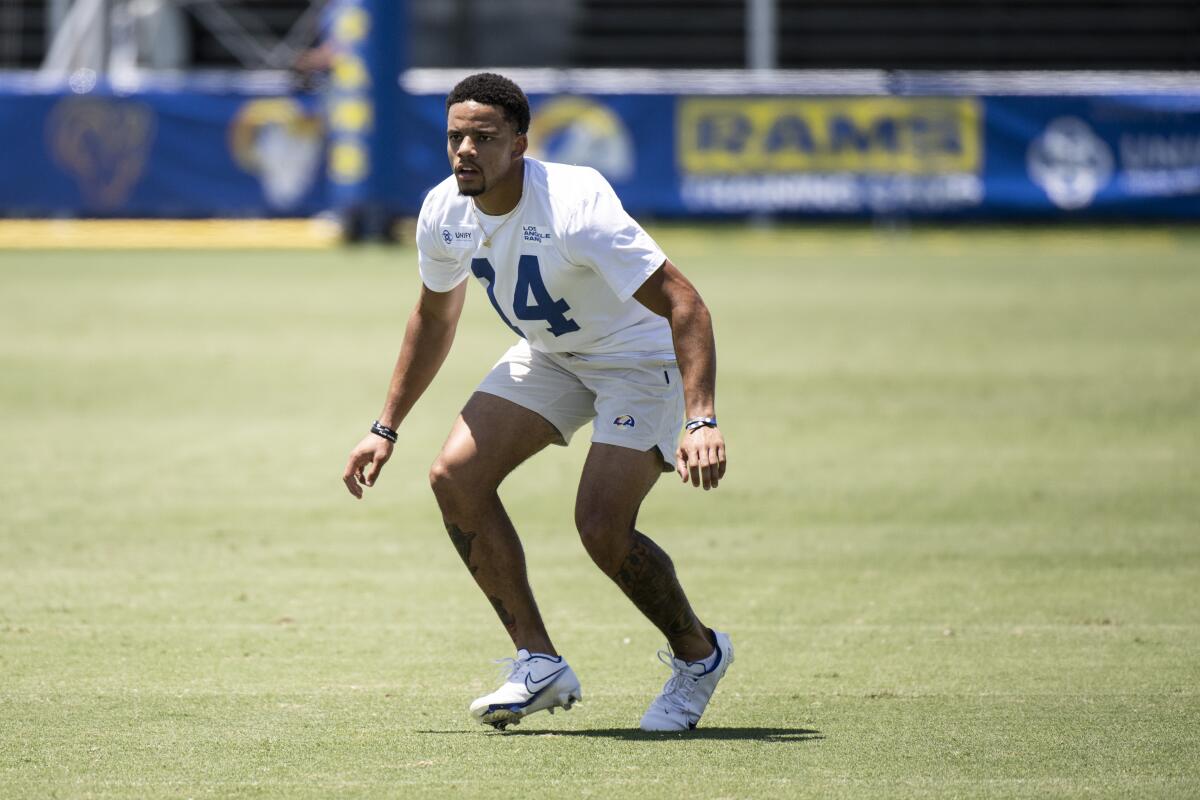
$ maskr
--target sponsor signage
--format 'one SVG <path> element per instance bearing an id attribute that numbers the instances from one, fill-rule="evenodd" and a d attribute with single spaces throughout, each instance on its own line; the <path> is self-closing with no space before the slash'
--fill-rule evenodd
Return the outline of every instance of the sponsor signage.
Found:
<path id="1" fill-rule="evenodd" d="M 678 100 L 678 162 L 684 174 L 776 174 L 783 172 L 818 174 L 842 173 L 931 175 L 953 173 L 977 173 L 981 163 L 981 112 L 975 99 L 852 98 L 844 99 L 786 98 L 746 99 L 691 98 Z"/>
<path id="2" fill-rule="evenodd" d="M 866 211 L 945 211 L 981 205 L 983 200 L 981 106 L 972 98 L 863 98 L 682 98 L 678 101 L 677 148 L 681 198 L 687 209 L 704 212 L 804 211 L 854 213 Z"/>

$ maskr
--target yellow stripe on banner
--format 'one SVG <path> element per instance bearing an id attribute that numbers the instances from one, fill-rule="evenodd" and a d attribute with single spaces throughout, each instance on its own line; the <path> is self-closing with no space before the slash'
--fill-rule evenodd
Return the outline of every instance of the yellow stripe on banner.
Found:
<path id="1" fill-rule="evenodd" d="M 0 249 L 317 249 L 335 247 L 340 241 L 340 228 L 336 222 L 326 219 L 276 220 L 216 220 L 0 220 Z"/>

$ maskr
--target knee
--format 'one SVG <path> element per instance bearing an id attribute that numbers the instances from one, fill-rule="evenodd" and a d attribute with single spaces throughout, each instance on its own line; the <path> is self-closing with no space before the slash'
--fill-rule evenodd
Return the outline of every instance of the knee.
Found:
<path id="1" fill-rule="evenodd" d="M 610 576 L 616 575 L 629 551 L 632 543 L 633 527 L 631 520 L 623 519 L 598 504 L 590 504 L 580 503 L 576 509 L 576 526 L 585 550 L 600 569 Z"/>
<path id="2" fill-rule="evenodd" d="M 459 507 L 469 500 L 471 493 L 468 488 L 469 480 L 467 476 L 467 470 L 461 465 L 457 464 L 442 454 L 435 461 L 430 470 L 429 477 L 430 485 L 439 505 L 443 510 L 447 510 Z"/>

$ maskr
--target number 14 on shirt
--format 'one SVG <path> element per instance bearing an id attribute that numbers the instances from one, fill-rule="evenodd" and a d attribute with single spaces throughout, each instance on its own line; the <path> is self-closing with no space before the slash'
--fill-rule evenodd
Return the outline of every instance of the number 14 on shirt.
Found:
<path id="1" fill-rule="evenodd" d="M 572 319 L 565 317 L 571 306 L 565 300 L 552 298 L 542 278 L 537 257 L 532 255 L 522 255 L 518 263 L 517 278 L 512 306 L 516 319 L 525 321 L 543 320 L 549 324 L 548 330 L 556 336 L 580 330 L 580 326 Z M 521 329 L 512 324 L 501 308 L 495 296 L 495 270 L 487 258 L 473 258 L 471 266 L 472 273 L 486 284 L 489 299 L 502 320 L 519 335 L 525 336 Z"/>

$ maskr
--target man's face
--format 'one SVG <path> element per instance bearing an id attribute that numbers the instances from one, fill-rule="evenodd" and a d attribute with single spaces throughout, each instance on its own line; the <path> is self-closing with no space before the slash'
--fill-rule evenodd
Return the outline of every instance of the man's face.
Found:
<path id="1" fill-rule="evenodd" d="M 447 150 L 451 166 L 456 178 L 460 194 L 468 196 L 481 195 L 500 183 L 525 152 L 527 141 L 525 134 L 517 134 L 513 125 L 507 121 L 499 108 L 471 101 L 453 104 L 448 111 L 447 138 Z"/>

